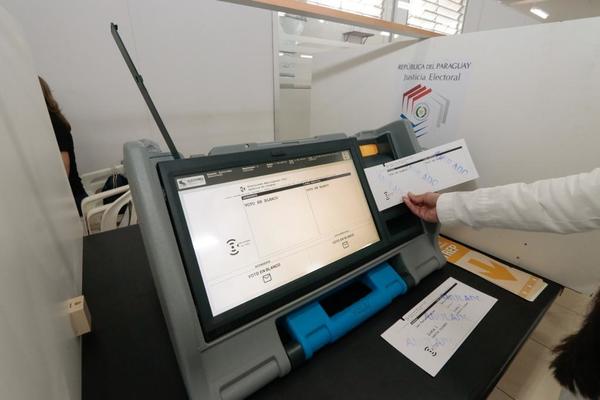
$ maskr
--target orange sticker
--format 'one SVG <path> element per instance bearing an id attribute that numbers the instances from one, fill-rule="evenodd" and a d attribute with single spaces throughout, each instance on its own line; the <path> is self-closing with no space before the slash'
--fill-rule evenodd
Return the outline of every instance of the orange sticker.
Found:
<path id="1" fill-rule="evenodd" d="M 446 239 L 442 237 L 438 237 L 438 242 L 441 250 L 449 263 L 455 263 L 467 254 L 471 250 L 466 247 L 452 241 Z"/>
<path id="2" fill-rule="evenodd" d="M 462 268 L 479 276 L 523 298 L 529 301 L 533 301 L 542 291 L 548 285 L 543 280 L 528 273 L 511 267 L 460 244 L 445 238 L 439 237 L 438 242 L 441 250 L 449 263 Z"/>

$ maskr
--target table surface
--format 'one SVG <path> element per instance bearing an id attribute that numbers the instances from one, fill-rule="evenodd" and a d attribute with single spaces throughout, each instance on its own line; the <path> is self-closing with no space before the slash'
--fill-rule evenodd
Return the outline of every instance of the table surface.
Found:
<path id="1" fill-rule="evenodd" d="M 317 352 L 312 359 L 286 376 L 271 383 L 253 395 L 252 399 L 386 399 L 393 398 L 420 399 L 483 399 L 492 390 L 511 361 L 562 288 L 552 281 L 534 302 L 529 302 L 469 272 L 449 264 L 425 279 L 413 289 L 337 342 Z M 101 399 L 183 399 L 187 397 L 168 335 L 138 227 L 134 226 L 84 238 L 83 291 L 92 315 L 93 331 L 82 338 L 82 395 L 84 400 Z M 410 361 L 381 338 L 381 334 L 448 277 L 452 277 L 498 299 L 496 304 L 434 379 Z"/>

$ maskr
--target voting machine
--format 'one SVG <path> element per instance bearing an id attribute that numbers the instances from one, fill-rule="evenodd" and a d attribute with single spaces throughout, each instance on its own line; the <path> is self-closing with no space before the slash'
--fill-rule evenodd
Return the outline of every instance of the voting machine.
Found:
<path id="1" fill-rule="evenodd" d="M 398 159 L 421 151 L 408 121 L 397 121 L 379 129 L 350 136 L 335 134 L 289 142 L 255 143 L 216 147 L 205 156 L 182 158 L 170 137 L 145 87 L 118 34 L 116 25 L 111 24 L 111 32 L 169 148 L 165 153 L 156 144 L 145 140 L 127 143 L 124 147 L 124 164 L 138 217 L 142 236 L 167 327 L 184 382 L 191 399 L 241 399 L 313 358 L 320 349 L 331 344 L 400 296 L 446 262 L 437 244 L 438 225 L 422 223 L 402 203 L 379 212 L 364 173 L 364 168 Z"/>
<path id="2" fill-rule="evenodd" d="M 215 148 L 206 156 L 175 160 L 152 143 L 142 141 L 127 143 L 124 148 L 125 166 L 155 284 L 184 381 L 191 399 L 242 399 L 276 378 L 292 372 L 293 368 L 311 359 L 318 350 L 348 332 L 445 263 L 437 245 L 437 226 L 424 223 L 415 217 L 402 204 L 378 213 L 363 170 L 367 166 L 411 154 L 419 150 L 414 134 L 406 121 L 398 121 L 375 131 L 360 133 L 353 137 L 338 134 L 284 143 L 248 144 Z"/>

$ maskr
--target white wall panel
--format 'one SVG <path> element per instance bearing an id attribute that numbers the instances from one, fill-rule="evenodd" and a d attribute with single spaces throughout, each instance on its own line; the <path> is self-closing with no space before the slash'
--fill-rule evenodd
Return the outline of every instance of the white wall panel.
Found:
<path id="1" fill-rule="evenodd" d="M 2 192 L 0 199 L 0 303 L 0 398 L 14 400 L 46 399 L 53 400 L 79 399 L 81 395 L 81 364 L 79 339 L 74 337 L 65 306 L 67 300 L 81 293 L 81 271 L 82 229 L 38 81 L 29 49 L 16 23 L 0 8 L 0 136 L 0 185 Z"/>
<path id="2" fill-rule="evenodd" d="M 109 22 L 118 23 L 120 33 L 179 149 L 186 154 L 202 153 L 219 144 L 273 140 L 273 65 L 271 12 L 212 0 L 180 0 L 175 2 L 155 0 L 61 0 L 45 1 L 23 0 L 0 0 L 1 4 L 20 22 L 31 45 L 38 73 L 46 78 L 65 113 L 72 123 L 78 165 L 81 173 L 103 168 L 122 161 L 122 143 L 141 138 L 150 138 L 163 144 L 157 129 L 110 35 Z"/>
<path id="3" fill-rule="evenodd" d="M 463 29 L 464 33 L 521 26 L 537 24 L 541 23 L 541 19 L 533 16 L 533 14 L 527 15 L 508 5 L 496 0 L 468 0 Z"/>
<path id="4" fill-rule="evenodd" d="M 468 77 L 459 88 L 465 92 L 455 109 L 462 110 L 453 115 L 454 121 L 435 135 L 426 135 L 421 143 L 431 146 L 462 138 L 466 139 L 481 176 L 478 183 L 480 187 L 561 176 L 590 170 L 599 166 L 600 124 L 600 17 L 552 24 L 543 24 L 430 39 L 405 48 L 389 46 L 361 53 L 340 52 L 316 58 L 311 101 L 311 134 L 340 131 L 351 133 L 365 129 L 371 129 L 398 118 L 401 108 L 402 88 L 398 86 L 399 78 L 398 64 L 426 60 L 467 60 L 473 62 Z M 462 228 L 447 231 L 451 236 L 578 290 L 594 291 L 600 282 L 600 269 L 595 249 L 600 240 L 600 232 L 563 236 L 559 235 L 490 230 L 475 231 Z"/>

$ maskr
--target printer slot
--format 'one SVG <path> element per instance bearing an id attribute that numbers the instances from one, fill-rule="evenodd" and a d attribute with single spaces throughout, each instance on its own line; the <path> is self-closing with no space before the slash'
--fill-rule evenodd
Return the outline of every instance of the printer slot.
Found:
<path id="1" fill-rule="evenodd" d="M 338 313 L 368 295 L 372 290 L 367 285 L 360 281 L 356 280 L 340 289 L 335 291 L 321 300 L 320 301 L 321 306 L 330 317 Z"/>
<path id="2" fill-rule="evenodd" d="M 390 237 L 394 240 L 402 239 L 404 242 L 423 233 L 423 227 L 418 217 L 408 211 L 405 205 L 402 204 L 382 212 L 381 214 L 385 223 L 385 226 Z"/>

